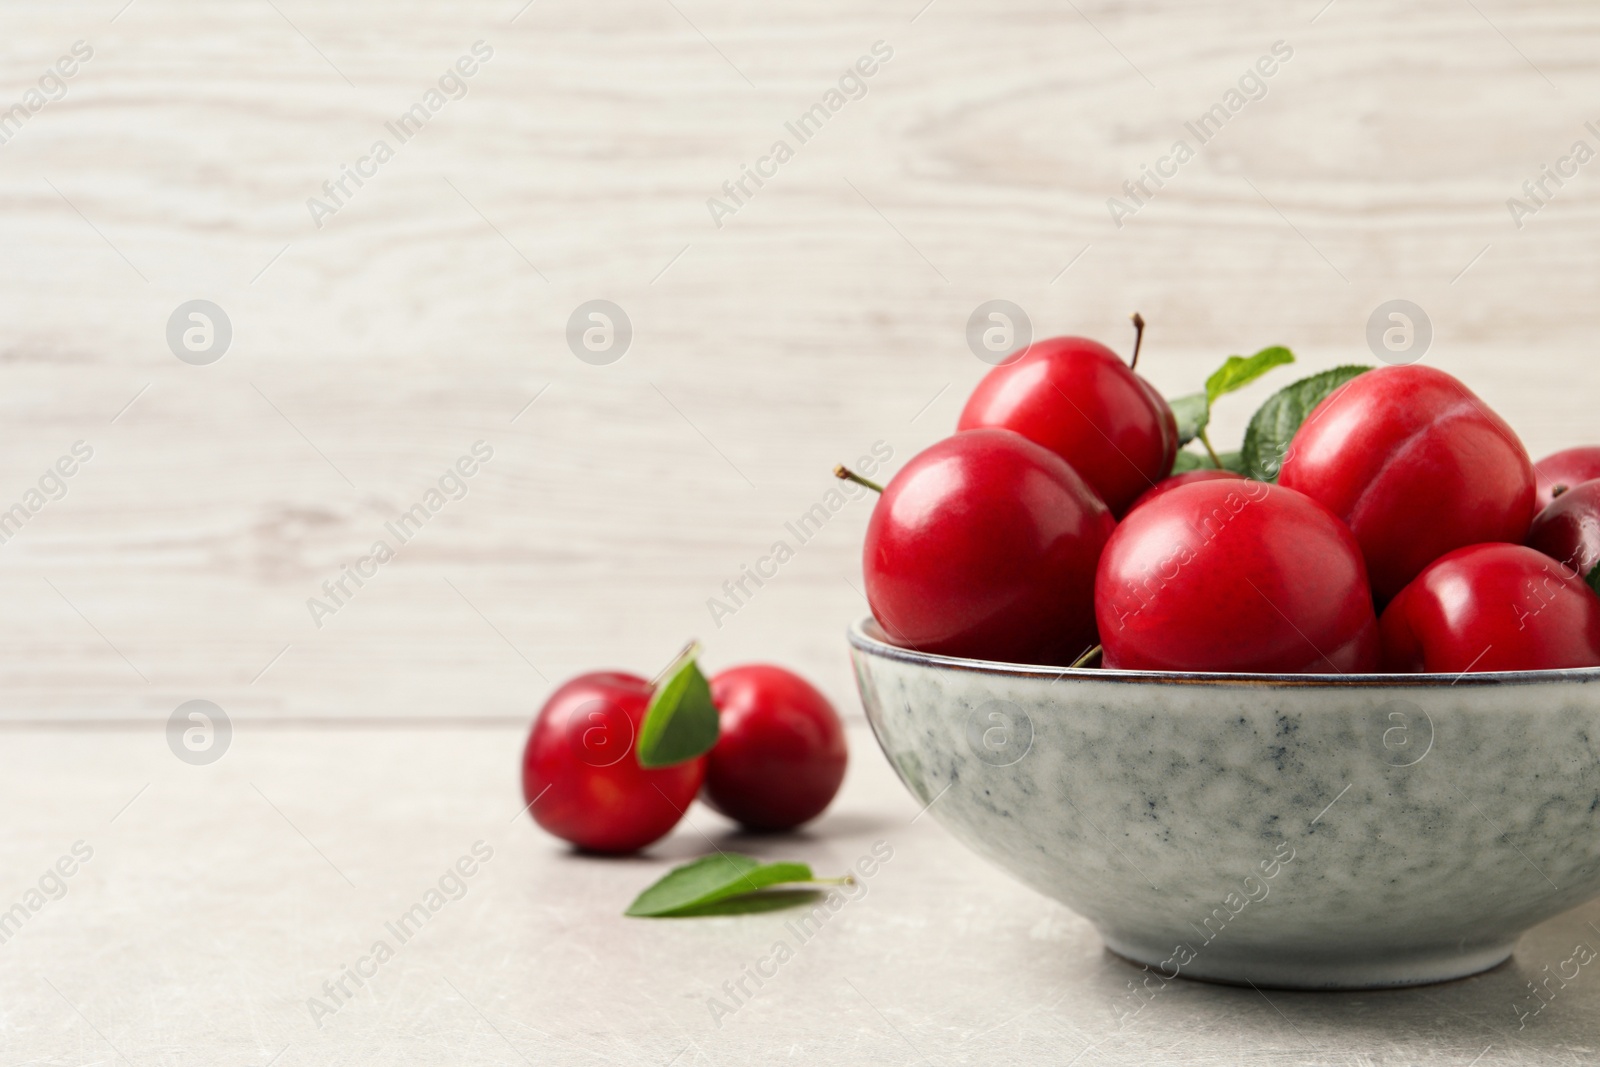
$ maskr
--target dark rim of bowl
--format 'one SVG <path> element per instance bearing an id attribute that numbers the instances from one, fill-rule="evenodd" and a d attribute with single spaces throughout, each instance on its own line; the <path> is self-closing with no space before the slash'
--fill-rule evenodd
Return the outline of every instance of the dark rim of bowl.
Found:
<path id="1" fill-rule="evenodd" d="M 1341 687 L 1438 688 L 1600 681 L 1600 667 L 1547 670 L 1450 674 L 1297 674 L 1140 671 L 1016 664 L 939 655 L 910 649 L 888 642 L 875 620 L 870 615 L 850 627 L 848 637 L 852 648 L 876 657 L 919 665 L 993 676 L 1068 678 L 1124 683 L 1293 687 Z"/>

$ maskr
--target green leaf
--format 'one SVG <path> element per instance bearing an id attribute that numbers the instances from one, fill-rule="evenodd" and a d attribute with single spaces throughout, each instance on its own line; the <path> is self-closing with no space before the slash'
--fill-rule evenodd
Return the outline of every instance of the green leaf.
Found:
<path id="1" fill-rule="evenodd" d="M 1295 357 L 1287 347 L 1273 346 L 1261 350 L 1249 357 L 1231 355 L 1220 368 L 1206 380 L 1206 394 L 1209 403 L 1213 403 L 1221 396 L 1237 390 L 1254 381 L 1275 367 L 1295 362 Z"/>
<path id="2" fill-rule="evenodd" d="M 810 866 L 801 863 L 785 862 L 763 864 L 754 858 L 740 854 L 719 852 L 677 867 L 641 893 L 626 910 L 625 915 L 637 917 L 662 917 L 697 913 L 708 906 L 783 884 L 815 881 Z"/>
<path id="3" fill-rule="evenodd" d="M 1587 584 L 1598 593 L 1600 593 L 1600 563 L 1593 567 L 1585 577 Z"/>
<path id="4" fill-rule="evenodd" d="M 704 904 L 684 908 L 662 917 L 675 918 L 705 917 L 762 913 L 817 903 L 824 896 L 820 890 L 805 888 L 774 888 L 723 899 Z"/>
<path id="5" fill-rule="evenodd" d="M 1170 400 L 1169 404 L 1176 418 L 1178 430 L 1178 447 L 1182 447 L 1197 438 L 1208 427 L 1210 404 L 1208 396 L 1204 393 L 1196 393 Z"/>
<path id="6" fill-rule="evenodd" d="M 1267 399 L 1252 417 L 1247 427 L 1241 449 L 1244 471 L 1249 477 L 1275 483 L 1293 437 L 1310 413 L 1325 399 L 1349 381 L 1372 368 L 1364 365 L 1348 365 L 1334 368 L 1297 381 Z"/>
<path id="7" fill-rule="evenodd" d="M 683 661 L 655 690 L 640 728 L 635 755 L 641 767 L 658 768 L 673 765 L 698 757 L 711 749 L 717 740 L 719 727 L 718 713 L 712 701 L 708 683 L 692 656 Z"/>
<path id="8" fill-rule="evenodd" d="M 1218 454 L 1222 469 L 1228 470 L 1237 473 L 1248 475 L 1243 462 L 1241 452 L 1223 452 Z"/>

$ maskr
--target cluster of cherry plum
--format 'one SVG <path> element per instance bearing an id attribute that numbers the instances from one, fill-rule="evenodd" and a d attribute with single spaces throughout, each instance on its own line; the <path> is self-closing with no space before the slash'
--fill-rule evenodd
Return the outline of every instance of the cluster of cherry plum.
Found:
<path id="1" fill-rule="evenodd" d="M 536 822 L 547 831 L 589 852 L 628 854 L 671 832 L 698 794 L 708 805 L 753 831 L 789 831 L 823 812 L 838 790 L 847 767 L 847 750 L 841 721 L 828 699 L 801 676 L 778 666 L 759 664 L 730 668 L 705 680 L 694 661 L 691 647 L 656 683 L 625 672 L 590 672 L 567 681 L 550 696 L 536 718 L 523 753 L 523 795 Z"/>
<path id="2" fill-rule="evenodd" d="M 874 619 L 893 643 L 934 654 L 1027 664 L 1103 666 L 1131 670 L 1252 673 L 1467 672 L 1600 666 L 1600 598 L 1593 587 L 1600 561 L 1600 448 L 1574 448 L 1533 463 L 1513 430 L 1455 377 L 1424 365 L 1338 368 L 1289 385 L 1255 413 L 1240 453 L 1218 455 L 1205 435 L 1210 400 L 1294 357 L 1281 347 L 1229 360 L 1196 396 L 1165 400 L 1131 365 L 1093 339 L 1062 337 L 1034 343 L 985 374 L 964 407 L 955 433 L 910 459 L 880 491 L 863 545 L 866 589 Z M 835 473 L 880 489 L 840 467 Z M 1192 439 L 1205 450 L 1179 449 Z"/>

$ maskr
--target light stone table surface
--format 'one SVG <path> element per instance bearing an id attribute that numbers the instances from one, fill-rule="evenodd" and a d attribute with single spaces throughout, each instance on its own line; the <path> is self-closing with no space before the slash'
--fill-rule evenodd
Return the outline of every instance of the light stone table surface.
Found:
<path id="1" fill-rule="evenodd" d="M 1576 941 L 1600 948 L 1600 906 L 1589 905 L 1536 928 L 1509 964 L 1479 977 L 1432 987 L 1365 994 L 1302 994 L 1176 982 L 1141 1002 L 1126 987 L 1144 973 L 1105 952 L 1087 922 L 973 859 L 902 791 L 861 725 L 849 731 L 855 760 L 836 806 L 806 833 L 789 839 L 749 838 L 703 808 L 642 859 L 579 859 L 522 817 L 513 761 L 523 734 L 514 728 L 242 726 L 225 758 L 200 768 L 173 760 L 159 728 L 6 730 L 7 903 L 80 840 L 93 855 L 0 951 L 0 1047 L 14 1064 L 559 1064 L 935 1063 L 1498 1065 L 1595 1062 L 1600 980 L 1589 965 L 1520 1029 L 1516 1009 L 1529 1010 L 1526 985 L 1571 956 Z M 891 855 L 825 923 L 796 932 L 794 911 L 692 920 L 637 920 L 620 915 L 633 894 L 672 864 L 714 846 L 841 872 L 877 848 Z M 403 943 L 388 929 L 476 847 L 492 857 L 447 889 L 450 898 Z M 370 955 L 379 939 L 395 949 L 347 1002 L 328 999 L 321 987 Z M 765 958 L 769 975 L 758 988 L 745 974 Z M 730 996 L 723 984 L 742 981 L 751 996 Z M 312 1015 L 312 996 L 336 1009 Z M 776 965 L 779 939 L 793 956 Z"/>
<path id="2" fill-rule="evenodd" d="M 1119 1026 L 1132 969 L 1106 956 L 1083 921 L 978 863 L 916 809 L 867 737 L 845 663 L 844 628 L 863 613 L 857 555 L 868 508 L 848 501 L 802 544 L 787 525 L 828 498 L 831 466 L 883 443 L 894 467 L 948 431 L 984 365 L 968 346 L 967 320 L 985 300 L 1012 300 L 1041 335 L 1075 331 L 1127 349 L 1130 310 L 1152 322 L 1140 367 L 1168 395 L 1194 391 L 1224 355 L 1289 343 L 1306 371 L 1370 358 L 1366 324 L 1383 301 L 1413 300 L 1432 326 L 1427 361 L 1459 375 L 1512 422 L 1535 454 L 1595 438 L 1594 293 L 1600 262 L 1600 172 L 1574 144 L 1600 148 L 1600 8 L 1559 1 L 1174 0 L 460 0 L 7 0 L 0 20 L 0 512 L 23 506 L 0 546 L 0 905 L 20 901 L 62 856 L 73 877 L 0 950 L 0 1064 L 755 1063 L 1588 1064 L 1600 1046 L 1600 978 L 1587 969 L 1520 1031 L 1525 984 L 1596 933 L 1594 905 L 1536 929 L 1510 967 L 1462 983 L 1398 993 L 1309 997 L 1177 984 Z M 745 841 L 705 810 L 642 859 L 576 859 L 518 815 L 515 763 L 525 725 L 554 683 L 597 666 L 654 673 L 691 634 L 704 640 L 707 667 L 775 660 L 812 676 L 850 718 L 854 761 L 840 802 L 803 837 Z M 715 1021 L 706 1001 L 769 951 L 786 915 L 647 924 L 619 917 L 629 897 L 672 862 L 708 851 L 707 839 L 838 871 L 884 840 L 895 857 L 743 1006 Z M 316 1026 L 306 1005 L 480 839 L 494 855 L 349 1004 Z M 235 731 L 224 757 L 201 767 L 174 758 L 163 731 L 188 700 L 218 704 Z M 625 310 L 633 338 L 615 363 L 581 361 L 566 340 L 574 310 L 602 298 Z M 215 363 L 181 362 L 167 336 L 179 306 L 198 298 L 221 308 L 232 336 Z M 388 526 L 421 503 L 477 441 L 493 455 L 402 544 Z M 783 539 L 795 550 L 776 576 L 720 614 L 708 603 Z M 1229 445 L 1283 372 L 1218 405 L 1214 437 Z M 396 554 L 335 602 L 323 591 L 383 539 Z M 1220 106 L 1228 121 L 1200 137 L 1187 126 Z M 802 137 L 788 127 L 820 105 L 828 117 Z M 390 128 L 420 105 L 421 131 Z"/>

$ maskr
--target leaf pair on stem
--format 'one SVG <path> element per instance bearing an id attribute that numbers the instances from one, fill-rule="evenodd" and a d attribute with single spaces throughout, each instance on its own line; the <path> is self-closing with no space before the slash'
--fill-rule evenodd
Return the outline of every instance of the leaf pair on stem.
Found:
<path id="1" fill-rule="evenodd" d="M 1296 362 L 1293 353 L 1284 346 L 1267 347 L 1250 356 L 1230 355 L 1221 367 L 1208 377 L 1204 391 L 1168 401 L 1178 422 L 1180 448 L 1172 474 L 1207 468 L 1231 470 L 1257 480 L 1275 483 L 1295 432 L 1318 404 L 1350 380 L 1372 368 L 1359 365 L 1340 366 L 1300 380 L 1272 395 L 1251 417 L 1239 452 L 1217 453 L 1207 433 L 1213 404 L 1221 397 L 1246 386 L 1278 366 Z M 1183 448 L 1196 439 L 1204 447 L 1204 455 Z"/>

